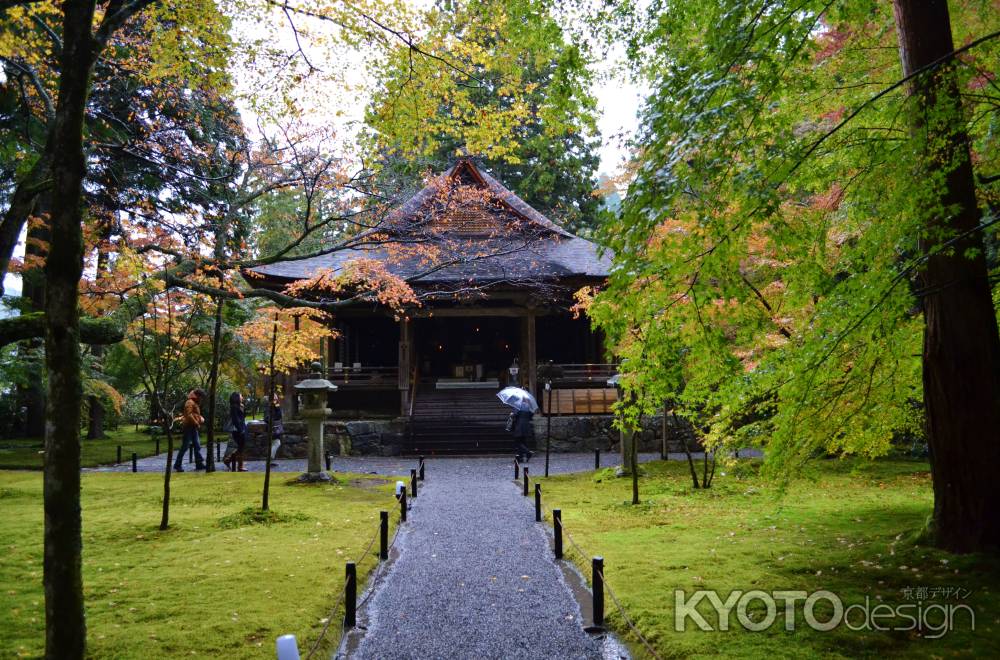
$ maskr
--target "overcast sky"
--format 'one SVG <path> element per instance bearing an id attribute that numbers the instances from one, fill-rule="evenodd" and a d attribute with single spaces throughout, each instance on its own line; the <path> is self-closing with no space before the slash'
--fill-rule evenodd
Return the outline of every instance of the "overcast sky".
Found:
<path id="1" fill-rule="evenodd" d="M 310 124 L 335 128 L 346 156 L 353 152 L 354 138 L 361 125 L 368 99 L 361 90 L 371 82 L 366 76 L 366 51 L 338 46 L 322 39 L 332 28 L 329 23 L 300 17 L 294 18 L 299 34 L 299 40 L 288 23 L 288 18 L 276 11 L 273 20 L 264 25 L 256 22 L 235 22 L 233 30 L 237 38 L 264 39 L 271 45 L 293 54 L 300 45 L 305 56 L 319 71 L 308 75 L 300 85 L 299 102 L 306 111 L 306 121 Z M 622 147 L 622 136 L 631 136 L 637 127 L 636 112 L 642 100 L 642 91 L 619 76 L 611 76 L 618 59 L 623 56 L 622 49 L 615 49 L 595 65 L 599 80 L 593 91 L 598 101 L 599 119 L 598 124 L 602 139 L 600 173 L 612 175 L 618 171 L 626 152 Z M 260 89 L 260 81 L 251 76 L 235 72 L 234 78 L 239 94 L 251 96 Z M 258 120 L 246 103 L 239 103 L 245 121 L 252 131 Z M 427 6 L 430 0 L 405 0 L 413 7 Z"/>

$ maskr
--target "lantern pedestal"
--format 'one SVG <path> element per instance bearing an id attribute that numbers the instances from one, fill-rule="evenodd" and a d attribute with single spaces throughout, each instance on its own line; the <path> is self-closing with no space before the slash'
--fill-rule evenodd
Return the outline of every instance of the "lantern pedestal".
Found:
<path id="1" fill-rule="evenodd" d="M 307 472 L 299 476 L 298 481 L 303 482 L 326 482 L 331 481 L 331 477 L 324 469 L 324 422 L 331 412 L 329 408 L 310 408 L 300 410 L 300 415 L 307 421 L 308 461 Z"/>
<path id="2" fill-rule="evenodd" d="M 295 386 L 296 391 L 302 394 L 304 399 L 300 414 L 307 422 L 308 460 L 307 472 L 303 474 L 297 480 L 301 482 L 326 482 L 331 481 L 331 477 L 324 469 L 324 457 L 323 428 L 324 422 L 332 411 L 326 407 L 328 393 L 338 388 L 325 379 L 318 373 L 312 378 L 306 379 Z M 315 369 L 320 372 L 320 364 L 314 364 Z"/>

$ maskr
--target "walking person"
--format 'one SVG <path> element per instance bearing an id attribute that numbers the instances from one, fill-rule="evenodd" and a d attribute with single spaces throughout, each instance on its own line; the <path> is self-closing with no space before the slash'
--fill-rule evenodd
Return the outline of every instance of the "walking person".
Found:
<path id="1" fill-rule="evenodd" d="M 281 444 L 281 440 L 283 433 L 283 416 L 280 399 L 275 393 L 267 414 L 266 421 L 273 423 L 272 434 L 272 442 L 270 450 L 270 467 L 277 467 L 275 460 L 276 454 Z"/>
<path id="2" fill-rule="evenodd" d="M 512 432 L 514 436 L 514 447 L 518 460 L 525 463 L 529 462 L 533 453 L 529 448 L 529 443 L 534 437 L 534 428 L 532 423 L 533 413 L 529 410 L 516 410 L 513 414 Z"/>
<path id="3" fill-rule="evenodd" d="M 176 457 L 173 468 L 177 472 L 183 472 L 182 462 L 183 458 L 189 447 L 193 447 L 196 459 L 196 470 L 205 470 L 205 463 L 201 453 L 199 428 L 205 421 L 202 415 L 200 406 L 206 395 L 202 389 L 198 388 L 190 392 L 184 404 L 180 419 L 183 431 L 183 438 L 181 447 Z"/>
<path id="4" fill-rule="evenodd" d="M 233 392 L 229 399 L 230 408 L 229 413 L 231 436 L 223 461 L 230 471 L 246 472 L 247 470 L 244 466 L 246 439 L 246 414 L 243 402 L 242 395 L 238 392 Z"/>
<path id="5" fill-rule="evenodd" d="M 508 419 L 506 428 L 514 436 L 514 449 L 519 462 L 528 462 L 533 454 L 528 445 L 534 438 L 533 415 L 539 408 L 534 396 L 523 388 L 509 386 L 498 392 L 497 396 L 503 404 L 511 407 L 514 411 Z"/>

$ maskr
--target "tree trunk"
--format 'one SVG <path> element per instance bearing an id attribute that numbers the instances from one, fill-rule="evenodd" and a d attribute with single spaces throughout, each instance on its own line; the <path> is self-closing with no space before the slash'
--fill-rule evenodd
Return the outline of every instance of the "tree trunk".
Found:
<path id="1" fill-rule="evenodd" d="M 207 434 L 206 447 L 207 455 L 206 472 L 215 472 L 215 457 L 213 451 L 215 440 L 215 428 L 218 374 L 219 369 L 222 328 L 223 298 L 218 298 L 217 302 L 214 326 L 211 365 L 209 377 L 209 400 L 207 422 Z"/>
<path id="2" fill-rule="evenodd" d="M 621 464 L 618 471 L 618 476 L 628 476 L 630 473 L 630 465 L 631 463 L 629 454 L 628 443 L 629 441 L 628 432 L 624 430 L 619 430 L 619 436 L 621 459 Z"/>
<path id="3" fill-rule="evenodd" d="M 271 458 L 270 454 L 274 433 L 274 415 L 272 407 L 275 396 L 275 358 L 278 329 L 278 313 L 275 311 L 269 365 L 270 382 L 269 387 L 269 397 L 264 405 L 267 412 L 268 428 L 265 462 L 265 475 L 262 500 L 262 510 L 266 512 L 269 508 L 269 491 Z"/>
<path id="4" fill-rule="evenodd" d="M 92 395 L 88 397 L 88 426 L 87 439 L 92 440 L 105 438 L 105 410 L 100 400 L 97 396 Z M 93 345 L 91 348 L 91 353 L 95 359 L 95 362 L 99 363 L 104 354 L 104 347 L 99 345 Z"/>
<path id="5" fill-rule="evenodd" d="M 78 289 L 83 267 L 82 186 L 86 171 L 83 143 L 84 114 L 96 48 L 90 31 L 94 13 L 94 0 L 66 0 L 63 4 L 63 42 L 56 117 L 47 150 L 54 154 L 52 168 L 53 180 L 50 248 L 45 267 L 46 291 L 46 366 L 48 386 L 44 476 L 44 581 L 46 620 L 46 657 L 61 660 L 84 658 L 86 637 L 81 562 L 80 453 L 80 427 L 82 392 L 79 328 Z"/>
<path id="6" fill-rule="evenodd" d="M 668 435 L 668 423 L 667 419 L 668 411 L 668 402 L 664 400 L 661 424 L 662 437 L 661 438 L 661 460 L 667 460 L 669 456 Z"/>
<path id="7" fill-rule="evenodd" d="M 629 442 L 630 446 L 629 457 L 630 455 L 629 465 L 632 477 L 632 504 L 636 505 L 640 503 L 639 492 L 639 479 L 638 456 L 638 443 L 636 433 L 633 429 L 629 434 L 630 436 Z"/>
<path id="8" fill-rule="evenodd" d="M 687 433 L 682 433 L 681 436 L 682 446 L 686 455 L 689 468 L 693 483 L 693 488 L 698 489 L 700 486 L 692 454 L 688 442 L 688 437 Z M 675 425 L 676 423 L 676 415 L 674 415 Z"/>
<path id="9" fill-rule="evenodd" d="M 915 77 L 908 86 L 912 104 L 911 123 L 914 135 L 925 143 L 916 178 L 933 186 L 922 205 L 928 212 L 920 245 L 927 262 L 921 274 L 925 327 L 923 353 L 923 387 L 935 501 L 931 532 L 937 545 L 958 553 L 1000 548 L 1000 480 L 995 477 L 1000 458 L 1000 341 L 986 268 L 969 147 L 952 61 Z M 947 0 L 894 0 L 894 12 L 903 72 L 908 76 L 946 57 L 954 50 Z"/>
<path id="10" fill-rule="evenodd" d="M 88 397 L 88 429 L 86 439 L 91 440 L 102 439 L 106 437 L 105 431 L 105 409 L 98 397 L 92 395 Z"/>
<path id="11" fill-rule="evenodd" d="M 170 484 L 172 471 L 174 442 L 173 444 L 172 422 L 171 415 L 164 409 L 162 400 L 157 392 L 153 395 L 158 417 L 161 421 L 163 430 L 167 440 L 167 449 L 162 501 L 161 518 L 159 529 L 163 531 L 169 528 L 170 498 Z"/>
<path id="12" fill-rule="evenodd" d="M 88 399 L 88 428 L 87 439 L 92 440 L 105 438 L 105 409 L 98 396 L 91 395 Z M 110 223 L 104 222 L 101 228 L 100 239 L 102 243 L 98 249 L 96 268 L 96 281 L 99 283 L 107 277 L 110 267 L 110 258 L 104 243 L 110 238 Z M 100 345 L 91 345 L 90 350 L 94 360 L 95 366 L 99 371 L 103 371 L 102 359 L 104 354 L 104 347 Z"/>
<path id="13" fill-rule="evenodd" d="M 51 173 L 51 157 L 47 148 L 35 163 L 32 168 L 17 186 L 11 198 L 9 206 L 0 223 L 0 295 L 4 294 L 3 279 L 7 273 L 12 256 L 22 229 L 32 213 L 40 193 L 48 187 L 48 179 Z"/>
<path id="14" fill-rule="evenodd" d="M 25 249 L 25 260 L 29 265 L 22 274 L 22 290 L 23 312 L 42 312 L 45 308 L 45 274 L 41 265 L 47 257 L 50 238 L 50 200 L 44 199 L 34 206 L 31 213 L 36 217 L 29 224 Z M 45 390 L 40 363 L 38 368 L 28 369 L 26 382 L 19 388 L 20 405 L 25 411 L 24 432 L 27 437 L 40 438 L 45 434 Z M 23 353 L 30 363 L 43 354 L 43 340 L 39 338 L 28 341 L 23 347 Z"/>

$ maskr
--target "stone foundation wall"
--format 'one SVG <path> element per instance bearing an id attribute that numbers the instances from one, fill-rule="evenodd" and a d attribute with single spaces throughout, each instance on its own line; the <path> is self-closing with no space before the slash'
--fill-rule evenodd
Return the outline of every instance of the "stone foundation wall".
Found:
<path id="1" fill-rule="evenodd" d="M 620 434 L 613 426 L 613 415 L 590 415 L 588 416 L 553 416 L 551 420 L 551 449 L 555 452 L 591 451 L 596 448 L 607 450 L 618 447 L 620 440 Z M 686 438 L 692 450 L 697 446 L 692 429 L 688 423 L 670 415 L 667 419 L 667 446 L 670 453 L 683 451 L 682 441 Z M 661 415 L 651 417 L 644 417 L 642 421 L 642 430 L 638 432 L 640 452 L 651 452 L 660 451 L 663 431 Z M 537 415 L 533 420 L 537 447 L 544 448 L 546 440 L 547 418 Z"/>
<path id="2" fill-rule="evenodd" d="M 331 420 L 324 423 L 324 450 L 335 454 L 394 456 L 401 452 L 405 427 L 401 420 L 386 420 L 358 421 Z M 297 420 L 285 421 L 281 445 L 277 453 L 277 458 L 306 458 L 308 449 L 306 422 Z M 247 427 L 248 436 L 247 449 L 248 458 L 260 460 L 268 454 L 267 427 L 263 422 L 248 422 Z"/>
<path id="3" fill-rule="evenodd" d="M 355 421 L 331 420 L 324 422 L 324 449 L 335 454 L 393 456 L 401 454 L 405 432 L 405 421 L 401 419 Z M 613 417 L 609 415 L 592 415 L 588 416 L 552 416 L 552 434 L 551 449 L 555 452 L 593 451 L 596 447 L 606 451 L 619 446 L 619 432 L 613 428 Z M 276 458 L 306 458 L 308 445 L 305 421 L 292 420 L 285 422 L 282 443 Z M 693 451 L 697 446 L 690 424 L 670 415 L 667 427 L 668 451 L 675 452 L 683 451 L 682 441 L 686 437 Z M 639 440 L 640 452 L 655 452 L 661 449 L 662 415 L 643 419 Z M 248 422 L 247 458 L 261 460 L 267 455 L 267 426 L 262 422 Z M 545 447 L 547 419 L 537 415 L 533 420 L 537 448 Z"/>

